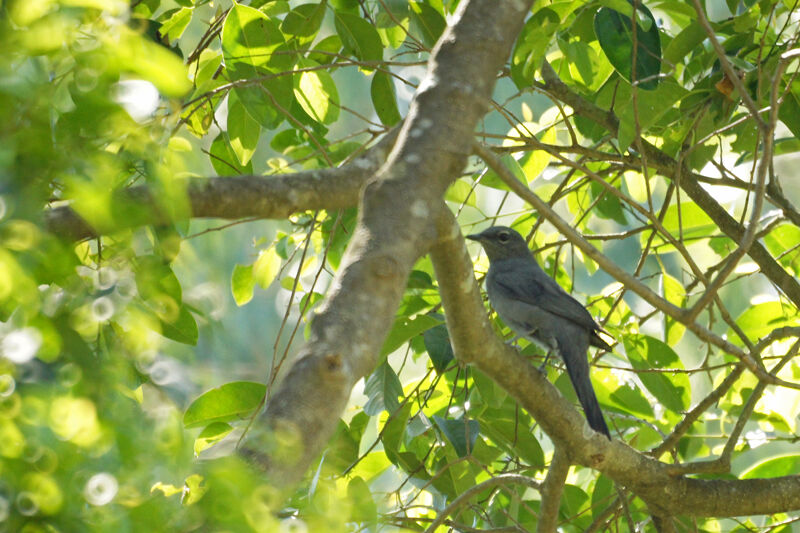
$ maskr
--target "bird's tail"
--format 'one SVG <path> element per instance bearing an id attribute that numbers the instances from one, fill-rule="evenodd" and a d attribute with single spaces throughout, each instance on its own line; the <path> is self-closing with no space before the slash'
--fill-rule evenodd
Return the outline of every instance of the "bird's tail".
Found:
<path id="1" fill-rule="evenodd" d="M 569 376 L 580 403 L 584 410 L 589 425 L 592 429 L 605 435 L 610 440 L 610 433 L 605 421 L 594 390 L 590 379 L 588 362 L 586 356 L 586 349 L 577 349 L 573 342 L 568 342 L 566 348 L 560 350 Z"/>

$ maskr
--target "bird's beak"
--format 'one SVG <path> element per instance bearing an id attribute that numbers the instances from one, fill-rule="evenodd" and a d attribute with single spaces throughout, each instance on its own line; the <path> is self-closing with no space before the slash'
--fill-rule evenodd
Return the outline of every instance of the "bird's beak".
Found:
<path id="1" fill-rule="evenodd" d="M 466 235 L 466 238 L 472 240 L 480 242 L 482 239 L 482 234 L 469 234 L 471 235 Z"/>

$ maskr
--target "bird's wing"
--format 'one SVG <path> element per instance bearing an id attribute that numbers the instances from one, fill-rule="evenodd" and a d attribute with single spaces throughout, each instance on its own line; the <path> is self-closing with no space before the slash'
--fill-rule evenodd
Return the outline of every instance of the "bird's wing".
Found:
<path id="1" fill-rule="evenodd" d="M 544 273 L 538 266 L 528 263 L 521 269 L 519 264 L 510 269 L 498 269 L 494 274 L 497 288 L 510 298 L 516 299 L 568 320 L 591 331 L 600 329 L 587 309 L 579 302 L 565 291 L 551 278 Z"/>

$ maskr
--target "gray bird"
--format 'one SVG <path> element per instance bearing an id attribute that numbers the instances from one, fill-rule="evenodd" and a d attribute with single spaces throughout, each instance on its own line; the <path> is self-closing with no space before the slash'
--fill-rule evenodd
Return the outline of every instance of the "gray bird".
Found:
<path id="1" fill-rule="evenodd" d="M 491 304 L 499 316 L 516 334 L 540 345 L 550 353 L 555 353 L 563 360 L 577 396 L 583 408 L 590 427 L 610 438 L 609 432 L 590 380 L 587 352 L 590 345 L 610 351 L 612 347 L 597 334 L 602 330 L 585 307 L 570 295 L 541 269 L 521 235 L 508 227 L 494 226 L 480 233 L 466 236 L 481 243 L 491 264 L 486 277 L 486 288 Z"/>

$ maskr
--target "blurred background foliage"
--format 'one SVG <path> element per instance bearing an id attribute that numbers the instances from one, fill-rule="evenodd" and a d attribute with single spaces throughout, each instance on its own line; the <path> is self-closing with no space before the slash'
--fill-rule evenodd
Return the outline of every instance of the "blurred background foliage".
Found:
<path id="1" fill-rule="evenodd" d="M 531 417 L 487 377 L 454 363 L 430 261 L 422 258 L 413 273 L 377 370 L 358 388 L 326 453 L 288 503 L 229 453 L 305 334 L 306 322 L 337 268 L 355 221 L 355 210 L 299 213 L 282 222 L 192 220 L 180 178 L 284 173 L 335 166 L 348 161 L 403 118 L 436 41 L 457 8 L 458 1 L 332 0 L 316 3 L 252 0 L 249 5 L 203 0 L 3 0 L 0 16 L 0 492 L 0 531 L 369 531 L 422 530 L 456 495 L 497 474 L 513 472 L 541 478 L 553 448 Z M 639 159 L 637 131 L 671 157 L 684 156 L 690 169 L 714 177 L 703 185 L 737 218 L 745 214 L 762 140 L 741 107 L 689 3 L 668 0 L 644 2 L 636 12 L 639 59 L 632 67 L 631 4 L 609 0 L 537 2 L 498 83 L 492 109 L 478 130 L 516 174 L 626 270 L 635 273 L 677 306 L 687 305 L 699 291 L 687 260 L 712 273 L 734 246 L 702 209 L 678 195 L 670 182 Z M 615 435 L 644 452 L 658 445 L 686 412 L 734 371 L 737 363 L 631 295 L 530 211 L 477 159 L 446 194 L 466 231 L 497 221 L 528 235 L 544 267 L 586 303 L 620 344 L 595 362 L 594 383 Z M 741 477 L 796 473 L 800 394 L 784 387 L 757 391 L 757 379 L 745 372 L 661 459 L 683 462 L 717 457 L 748 400 L 757 401 L 742 434 L 735 434 L 732 473 Z M 765 105 L 781 54 L 797 46 L 797 4 L 787 0 L 708 1 L 706 9 L 723 47 L 759 106 Z M 709 328 L 741 344 L 740 332 L 754 343 L 779 326 L 799 326 L 797 309 L 745 260 L 719 294 L 725 308 L 700 315 Z M 569 478 L 560 512 L 564 531 L 626 526 L 612 481 L 576 466 Z M 535 528 L 540 495 L 520 485 L 488 489 L 453 517 L 452 526 Z M 800 189 L 790 177 L 800 131 L 800 83 L 795 65 L 776 83 L 783 96 L 772 175 L 794 212 Z M 781 266 L 796 278 L 800 269 L 800 228 L 774 203 L 766 208 L 762 241 Z M 550 98 L 536 80 L 545 57 L 572 92 L 620 117 L 619 132 L 611 132 Z M 67 202 L 104 236 L 75 244 L 47 232 L 45 212 Z M 117 200 L 114 192 L 142 183 L 153 189 L 158 209 L 173 223 L 130 229 L 130 221 L 149 216 Z M 795 514 L 739 520 L 696 519 L 698 530 L 790 530 Z M 647 523 L 644 503 L 632 497 L 625 508 L 631 521 Z M 790 349 L 786 341 L 772 343 L 762 354 L 767 363 Z M 575 397 L 565 375 L 554 367 L 549 374 L 566 396 Z M 800 368 L 793 360 L 778 375 L 797 382 Z M 474 248 L 478 274 L 487 268 L 486 259 Z M 523 345 L 523 355 L 542 356 L 534 347 Z"/>

